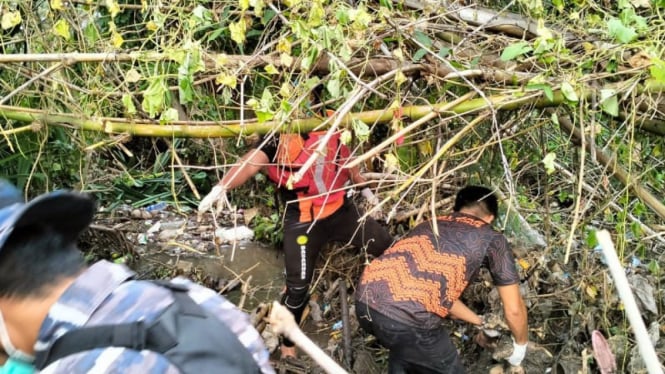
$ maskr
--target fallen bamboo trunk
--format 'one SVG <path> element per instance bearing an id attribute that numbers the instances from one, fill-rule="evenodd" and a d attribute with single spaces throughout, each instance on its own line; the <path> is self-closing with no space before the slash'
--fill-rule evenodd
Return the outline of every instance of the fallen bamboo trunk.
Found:
<path id="1" fill-rule="evenodd" d="M 625 274 L 625 271 L 620 262 L 610 235 L 607 230 L 596 231 L 596 237 L 605 257 L 611 275 L 614 280 L 620 299 L 624 305 L 625 311 L 634 333 L 640 353 L 643 359 L 649 374 L 663 374 L 663 368 L 659 362 L 658 357 L 651 341 L 650 336 L 642 319 L 641 314 Z"/>
<path id="2" fill-rule="evenodd" d="M 294 317 L 288 309 L 280 304 L 274 300 L 268 321 L 272 326 L 274 332 L 285 336 L 295 343 L 295 344 L 311 357 L 324 369 L 326 373 L 333 374 L 348 374 L 348 372 L 341 367 L 302 332 L 295 321 Z"/>
<path id="3" fill-rule="evenodd" d="M 155 120 L 146 120 L 104 117 L 92 118 L 82 118 L 81 115 L 66 113 L 53 113 L 43 110 L 13 106 L 0 105 L 0 117 L 18 122 L 55 125 L 69 125 L 81 130 L 101 132 L 111 134 L 127 134 L 135 136 L 199 138 L 222 137 L 234 137 L 249 133 L 266 134 L 272 131 L 308 132 L 320 126 L 326 120 L 319 117 L 292 119 L 286 124 L 280 121 L 268 121 L 261 123 L 245 121 L 238 122 L 228 121 L 178 121 L 162 124 Z M 395 117 L 395 113 L 415 121 L 433 112 L 439 112 L 440 118 L 463 114 L 468 115 L 488 109 L 497 110 L 513 110 L 529 105 L 539 108 L 554 107 L 566 102 L 560 90 L 555 90 L 551 100 L 543 97 L 542 93 L 534 91 L 526 95 L 498 95 L 468 100 L 449 108 L 449 102 L 442 102 L 429 105 L 415 105 L 392 109 L 383 109 L 352 113 L 343 116 L 340 120 L 339 127 L 350 127 L 356 120 L 367 124 L 390 123 Z M 665 91 L 665 85 L 653 80 L 647 80 L 644 85 L 636 86 L 635 93 L 647 92 L 654 93 Z M 580 100 L 590 97 L 597 90 L 586 89 L 577 91 Z M 619 87 L 621 82 L 603 88 Z M 34 126 L 32 131 L 38 131 L 42 126 Z M 0 129 L 0 135 L 6 135 L 6 130 Z M 401 71 L 409 70 L 409 66 L 401 68 Z M 448 109 L 441 113 L 444 108 Z"/>

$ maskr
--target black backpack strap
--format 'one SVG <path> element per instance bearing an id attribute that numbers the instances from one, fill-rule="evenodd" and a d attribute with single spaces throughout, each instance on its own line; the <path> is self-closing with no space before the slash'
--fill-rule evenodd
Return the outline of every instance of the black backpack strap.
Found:
<path id="1" fill-rule="evenodd" d="M 142 321 L 110 325 L 104 325 L 85 327 L 69 331 L 57 339 L 47 350 L 38 352 L 34 364 L 39 371 L 54 362 L 72 354 L 99 348 L 116 347 L 121 347 L 139 351 L 148 350 L 163 354 L 178 344 L 177 337 L 173 336 L 158 318 L 155 322 L 148 326 Z M 170 290 L 174 299 L 173 305 L 177 307 L 179 313 L 195 317 L 206 318 L 205 311 L 188 296 L 186 286 L 175 284 L 165 281 L 154 281 L 152 282 Z"/>

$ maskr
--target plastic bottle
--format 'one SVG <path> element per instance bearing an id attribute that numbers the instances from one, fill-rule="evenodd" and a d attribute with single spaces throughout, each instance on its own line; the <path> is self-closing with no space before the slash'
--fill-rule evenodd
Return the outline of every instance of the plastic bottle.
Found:
<path id="1" fill-rule="evenodd" d="M 149 212 L 155 212 L 163 210 L 168 205 L 164 202 L 158 202 L 160 203 L 153 204 L 145 208 L 146 211 Z"/>

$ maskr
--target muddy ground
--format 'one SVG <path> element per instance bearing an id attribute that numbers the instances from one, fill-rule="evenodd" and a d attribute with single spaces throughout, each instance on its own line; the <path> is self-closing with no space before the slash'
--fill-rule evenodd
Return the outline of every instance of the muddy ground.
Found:
<path id="1" fill-rule="evenodd" d="M 127 206 L 102 214 L 89 232 L 82 238 L 81 245 L 91 260 L 102 258 L 125 263 L 136 270 L 142 278 L 167 278 L 179 275 L 186 276 L 223 294 L 252 316 L 255 326 L 261 331 L 269 349 L 276 350 L 277 340 L 263 320 L 270 302 L 279 299 L 283 288 L 283 256 L 279 249 L 247 239 L 229 242 L 229 234 L 247 234 L 245 221 L 250 222 L 256 210 L 241 211 L 235 215 L 226 214 L 215 223 L 209 215 L 199 222 L 194 212 L 177 213 L 174 206 L 151 212 Z M 522 287 L 529 310 L 530 339 L 536 344 L 529 351 L 524 366 L 526 373 L 598 373 L 603 364 L 593 357 L 603 353 L 594 351 L 591 336 L 595 330 L 608 339 L 608 351 L 614 355 L 618 369 L 614 372 L 646 373 L 630 334 L 626 333 L 628 326 L 600 253 L 593 251 L 576 251 L 567 266 L 547 247 L 525 246 L 523 240 L 512 240 L 524 281 Z M 309 337 L 353 373 L 381 373 L 386 371 L 387 351 L 359 330 L 353 309 L 353 291 L 362 267 L 361 259 L 353 249 L 340 246 L 331 246 L 322 253 L 314 280 L 313 293 L 302 327 Z M 644 312 L 644 318 L 661 359 L 665 357 L 665 341 L 661 337 L 665 324 L 658 311 L 665 303 L 664 293 L 658 286 L 662 280 L 650 273 L 643 264 L 632 262 L 627 269 L 630 281 L 640 292 L 636 295 Z M 473 340 L 478 331 L 468 324 L 449 321 L 448 326 L 470 373 L 498 373 L 497 366 L 510 343 L 509 332 L 502 331 L 495 351 L 480 348 Z M 469 286 L 463 297 L 464 301 L 479 314 L 501 316 L 501 305 L 488 272 L 482 271 L 477 280 Z M 284 363 L 275 358 L 275 365 L 279 372 L 308 373 L 321 372 L 304 356 L 300 362 Z M 349 311 L 348 330 L 344 328 L 341 296 L 345 295 Z"/>

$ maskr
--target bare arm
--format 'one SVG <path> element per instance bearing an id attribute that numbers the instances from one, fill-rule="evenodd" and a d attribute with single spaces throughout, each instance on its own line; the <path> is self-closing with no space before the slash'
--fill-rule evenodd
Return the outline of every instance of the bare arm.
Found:
<path id="1" fill-rule="evenodd" d="M 481 325 L 482 321 L 480 317 L 474 312 L 470 309 L 460 300 L 456 300 L 451 307 L 449 311 L 450 316 L 453 318 L 477 325 Z"/>
<path id="2" fill-rule="evenodd" d="M 250 178 L 255 175 L 265 166 L 269 163 L 268 156 L 262 151 L 258 149 L 254 149 L 242 156 L 238 163 L 229 170 L 220 181 L 218 185 L 223 187 L 226 191 L 237 187 L 245 183 Z"/>
<path id="3" fill-rule="evenodd" d="M 505 317 L 508 325 L 514 337 L 516 343 L 522 345 L 528 343 L 528 323 L 526 306 L 521 296 L 518 283 L 513 285 L 501 286 L 497 286 L 500 297 L 502 301 Z"/>
<path id="4" fill-rule="evenodd" d="M 365 177 L 360 173 L 360 168 L 357 166 L 355 166 L 349 169 L 350 177 L 351 182 L 355 185 L 358 184 L 363 186 L 364 187 L 368 187 L 365 185 L 367 181 Z"/>

